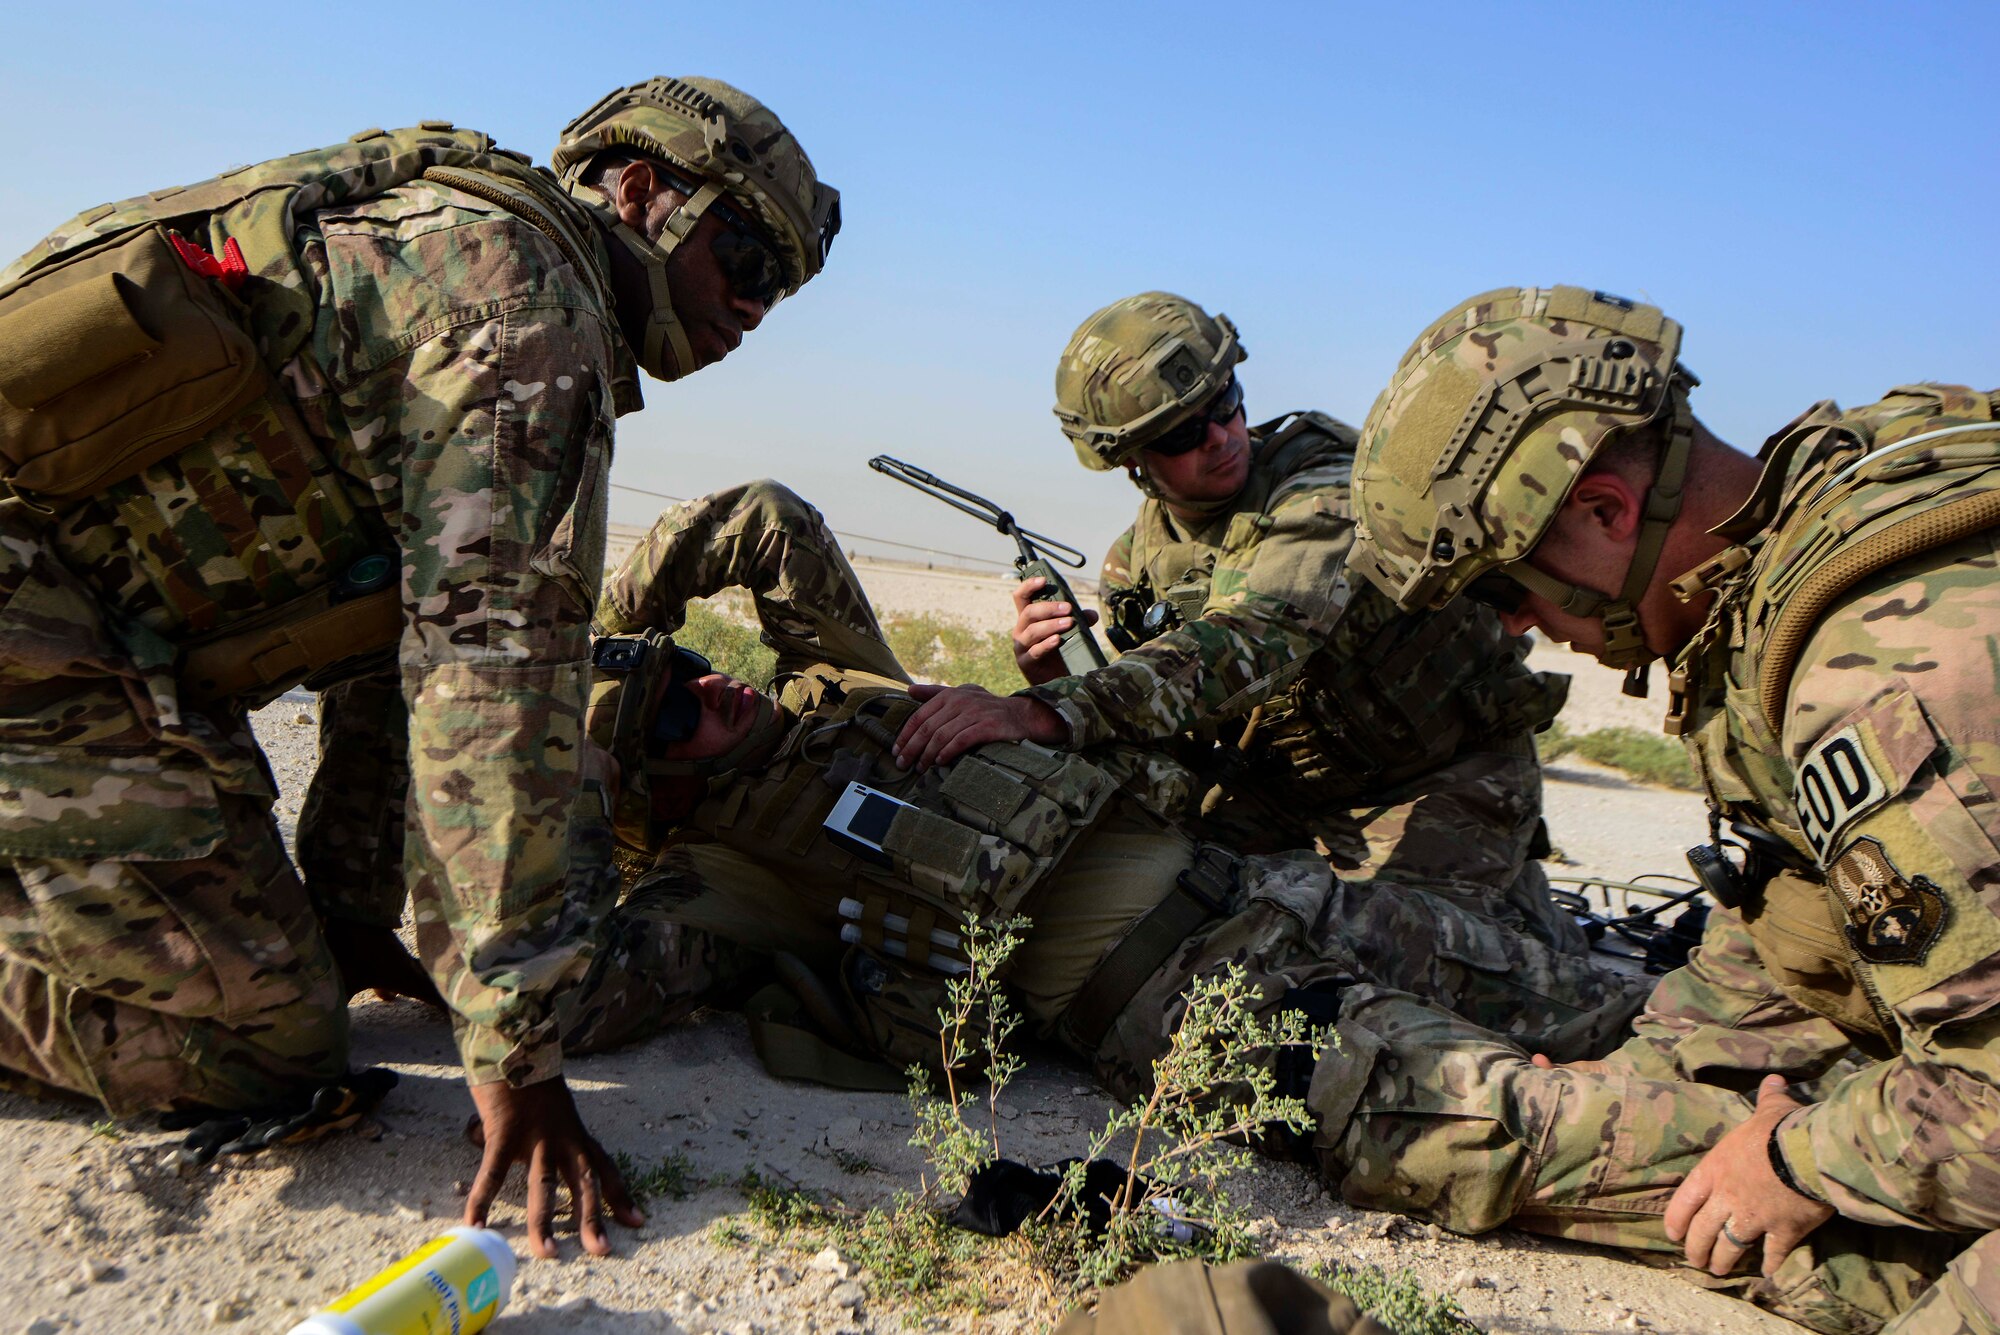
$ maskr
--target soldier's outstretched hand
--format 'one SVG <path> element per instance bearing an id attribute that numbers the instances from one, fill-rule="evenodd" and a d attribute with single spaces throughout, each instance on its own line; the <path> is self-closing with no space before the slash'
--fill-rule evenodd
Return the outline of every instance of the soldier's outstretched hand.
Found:
<path id="1" fill-rule="evenodd" d="M 1762 1274 L 1770 1278 L 1784 1258 L 1811 1232 L 1836 1212 L 1786 1185 L 1772 1168 L 1769 1140 L 1780 1120 L 1805 1106 L 1792 1098 L 1783 1076 L 1768 1075 L 1759 1086 L 1757 1107 L 1748 1119 L 1729 1131 L 1709 1150 L 1672 1196 L 1663 1221 L 1668 1238 L 1683 1243 L 1688 1264 L 1718 1276 L 1729 1274 L 1750 1251 L 1762 1245 Z"/>
<path id="2" fill-rule="evenodd" d="M 557 1186 L 567 1185 L 580 1238 L 587 1253 L 606 1256 L 612 1252 L 601 1214 L 606 1203 L 620 1223 L 633 1228 L 645 1223 L 611 1159 L 584 1127 L 565 1082 L 560 1077 L 518 1089 L 501 1082 L 471 1086 L 484 1158 L 467 1197 L 464 1223 L 482 1228 L 513 1163 L 524 1162 L 528 1170 L 527 1230 L 530 1247 L 539 1258 L 554 1259 L 559 1255 L 553 1232 Z"/>
<path id="3" fill-rule="evenodd" d="M 1054 599 L 1038 602 L 1030 600 L 1049 583 L 1044 577 L 1034 576 L 1019 583 L 1011 595 L 1018 615 L 1012 633 L 1014 657 L 1019 669 L 1030 684 L 1042 684 L 1070 674 L 1060 659 L 1061 635 L 1080 623 L 1087 628 L 1099 620 L 1097 611 L 1078 608 L 1070 602 Z"/>
<path id="4" fill-rule="evenodd" d="M 980 686 L 917 685 L 911 688 L 912 697 L 925 703 L 906 723 L 896 742 L 895 758 L 902 767 L 923 770 L 952 760 L 969 749 L 989 742 L 1027 740 L 1055 746 L 1068 741 L 1068 728 L 1052 708 L 1038 700 L 1020 696 L 997 696 Z"/>

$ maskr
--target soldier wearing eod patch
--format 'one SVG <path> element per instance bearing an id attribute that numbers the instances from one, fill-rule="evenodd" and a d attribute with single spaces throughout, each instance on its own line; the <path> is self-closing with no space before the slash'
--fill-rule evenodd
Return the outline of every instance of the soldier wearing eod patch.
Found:
<path id="1" fill-rule="evenodd" d="M 1993 664 L 2000 653 L 2000 393 L 1919 383 L 1852 411 L 1821 402 L 1772 436 L 1754 461 L 1718 440 L 1691 415 L 1679 325 L 1654 308 L 1581 288 L 1499 289 L 1461 303 L 1418 337 L 1365 425 L 1357 461 L 1358 569 L 1406 609 L 1448 606 L 1463 593 L 1498 609 L 1510 630 L 1534 629 L 1627 671 L 1638 692 L 1653 660 L 1669 665 L 1666 730 L 1686 739 L 1711 807 L 1711 839 L 1689 857 L 1721 904 L 1693 961 L 1660 981 L 1629 1043 L 1606 1062 L 1537 1070 L 1503 1044 L 1430 1033 L 1431 1057 L 1409 1048 L 1416 1027 L 1373 1021 L 1388 1046 L 1429 1067 L 1477 1059 L 1486 1084 L 1476 1096 L 1428 1096 L 1437 1121 L 1386 1110 L 1371 1120 L 1404 1154 L 1387 1178 L 1353 1166 L 1349 1197 L 1436 1195 L 1433 1216 L 1457 1228 L 1548 1218 L 1552 1205 L 1616 1202 L 1626 1222 L 1559 1221 L 1553 1231 L 1658 1250 L 1678 1242 L 1690 1263 L 1720 1276 L 1763 1268 L 1755 1296 L 1822 1330 L 1987 1331 L 2000 1322 L 2000 975 L 2000 744 L 1993 733 Z M 1507 1133 L 1483 1144 L 1451 1139 L 1452 1113 L 1495 1119 Z M 1340 1145 L 1360 1146 L 1373 1094 L 1362 1097 Z M 1851 1063 L 1803 1102 L 1790 1083 L 1825 1076 L 1842 1057 Z M 1476 1218 L 1473 1193 L 1441 1192 L 1441 1183 L 1492 1182 Z M 1596 1154 L 1590 1176 L 1564 1177 L 1563 1161 Z M 1365 1007 L 1346 1008 L 1343 1021 L 1369 1025 Z"/>

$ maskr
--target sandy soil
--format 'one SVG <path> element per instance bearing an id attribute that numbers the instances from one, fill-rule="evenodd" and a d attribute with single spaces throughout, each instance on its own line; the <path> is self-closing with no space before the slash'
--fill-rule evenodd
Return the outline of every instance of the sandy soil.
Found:
<path id="1" fill-rule="evenodd" d="M 98 1127 L 96 1113 L 0 1095 L 0 1207 L 16 1220 L 17 1256 L 0 1277 L 0 1332 L 279 1330 L 454 1221 L 477 1158 L 458 1136 L 467 1109 L 446 1027 L 418 1006 L 369 1002 L 354 1007 L 356 1062 L 390 1064 L 403 1076 L 371 1131 L 182 1175 L 170 1163 L 175 1138 L 146 1126 Z M 738 1018 L 714 1013 L 628 1051 L 572 1061 L 570 1073 L 589 1124 L 607 1146 L 648 1161 L 681 1149 L 710 1182 L 683 1201 L 655 1201 L 645 1229 L 612 1228 L 619 1255 L 598 1261 L 525 1261 L 509 1312 L 490 1329 L 508 1335 L 674 1332 L 896 1331 L 910 1322 L 868 1273 L 847 1277 L 789 1245 L 727 1245 L 711 1227 L 744 1206 L 731 1181 L 750 1166 L 866 1206 L 916 1184 L 919 1162 L 905 1144 L 910 1112 L 897 1096 L 846 1094 L 774 1080 L 759 1068 Z M 1478 1325 L 1508 1335 L 1633 1330 L 1750 1335 L 1796 1328 L 1664 1273 L 1609 1254 L 1505 1231 L 1473 1240 L 1336 1203 L 1299 1167 L 1265 1163 L 1242 1186 L 1270 1255 L 1409 1268 L 1435 1289 L 1453 1292 Z M 1617 877 L 1680 867 L 1680 850 L 1702 832 L 1698 800 L 1646 788 L 1582 763 L 1550 770 L 1547 805 L 1556 842 L 1579 871 Z M 1041 1060 L 1008 1092 L 1000 1128 L 1007 1153 L 1036 1162 L 1078 1152 L 1107 1105 L 1075 1072 Z M 880 604 L 891 610 L 950 612 L 1005 626 L 1008 582 L 872 565 L 862 571 Z M 281 700 L 256 719 L 286 791 L 279 815 L 289 833 L 311 764 L 315 727 L 309 698 Z M 1058 1312 L 1045 1296 L 1023 1290 L 1001 1311 L 923 1323 L 934 1330 L 1044 1330 Z M 1565 657 L 1579 677 L 1575 710 L 1611 709 L 1586 682 L 1615 675 Z M 497 1221 L 522 1249 L 518 1179 Z"/>

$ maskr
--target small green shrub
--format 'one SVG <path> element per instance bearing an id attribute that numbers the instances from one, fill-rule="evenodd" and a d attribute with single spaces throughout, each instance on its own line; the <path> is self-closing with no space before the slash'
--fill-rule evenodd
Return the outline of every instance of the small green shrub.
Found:
<path id="1" fill-rule="evenodd" d="M 643 1208 L 649 1200 L 659 1196 L 669 1196 L 677 1200 L 686 1198 L 700 1183 L 690 1156 L 679 1150 L 669 1153 L 654 1164 L 645 1164 L 623 1151 L 615 1152 L 612 1158 L 635 1203 Z"/>
<path id="2" fill-rule="evenodd" d="M 1326 1263 L 1302 1267 L 1306 1273 L 1351 1298 L 1364 1313 L 1371 1315 L 1398 1335 L 1479 1335 L 1479 1328 L 1467 1318 L 1454 1297 L 1432 1293 L 1408 1269 L 1391 1274 L 1373 1266 Z"/>
<path id="3" fill-rule="evenodd" d="M 1674 740 L 1627 727 L 1611 727 L 1580 733 L 1570 731 L 1557 722 L 1538 737 L 1538 749 L 1544 763 L 1572 753 L 1623 772 L 1640 781 L 1666 787 L 1696 790 L 1699 786 L 1682 744 Z"/>
<path id="4" fill-rule="evenodd" d="M 1026 685 L 1014 661 L 1011 637 L 1006 631 L 975 630 L 952 618 L 926 614 L 891 613 L 883 619 L 884 634 L 897 657 L 914 679 L 952 684 L 978 684 L 999 694 L 1010 694 Z"/>
<path id="5" fill-rule="evenodd" d="M 686 623 L 675 634 L 676 643 L 704 655 L 717 669 L 761 689 L 769 686 L 776 669 L 776 652 L 762 642 L 754 622 L 732 614 L 725 599 L 723 605 L 702 601 L 690 602 L 685 609 Z"/>

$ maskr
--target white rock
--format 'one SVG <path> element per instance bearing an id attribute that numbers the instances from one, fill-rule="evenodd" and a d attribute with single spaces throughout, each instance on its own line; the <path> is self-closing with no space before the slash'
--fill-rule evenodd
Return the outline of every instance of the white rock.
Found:
<path id="1" fill-rule="evenodd" d="M 205 1319 L 212 1325 L 225 1325 L 234 1323 L 242 1319 L 243 1312 L 235 1301 L 230 1299 L 219 1299 L 209 1304 L 204 1310 Z"/>
<path id="2" fill-rule="evenodd" d="M 410 1222 L 420 1221 L 426 1217 L 424 1211 L 410 1205 L 399 1203 L 394 1208 L 392 1212 L 395 1218 L 401 1221 Z"/>
<path id="3" fill-rule="evenodd" d="M 859 1308 L 866 1299 L 866 1291 L 859 1283 L 849 1280 L 836 1285 L 830 1295 L 833 1302 L 839 1306 L 852 1309 Z"/>
<path id="4" fill-rule="evenodd" d="M 845 1280 L 853 1274 L 853 1268 L 834 1246 L 829 1245 L 813 1257 L 808 1266 L 815 1271 L 831 1274 L 836 1280 Z"/>

